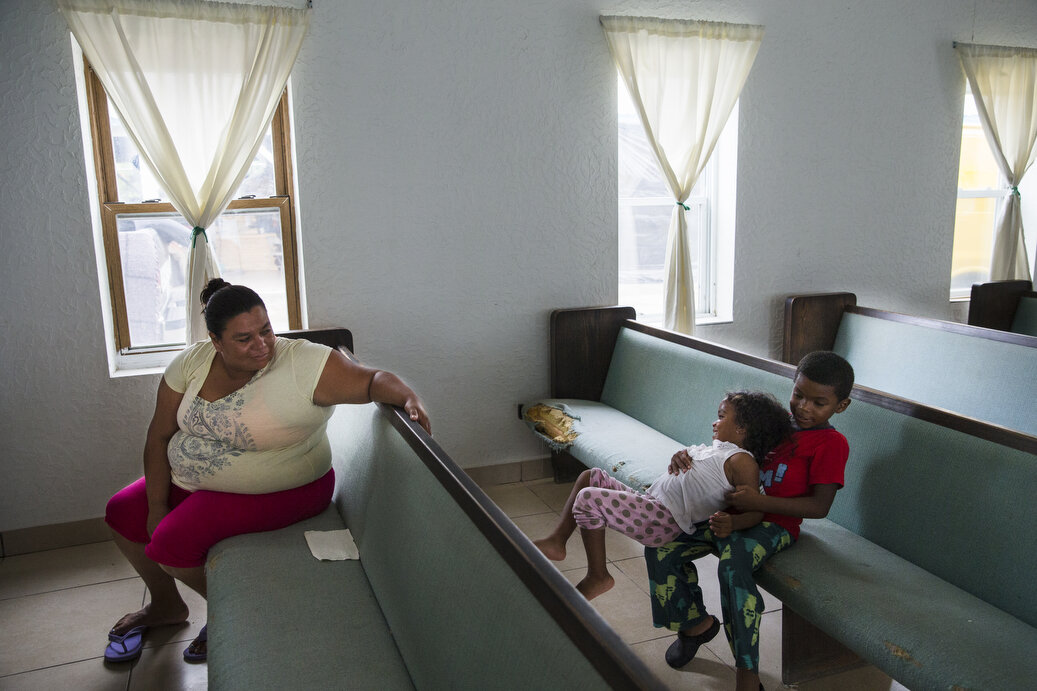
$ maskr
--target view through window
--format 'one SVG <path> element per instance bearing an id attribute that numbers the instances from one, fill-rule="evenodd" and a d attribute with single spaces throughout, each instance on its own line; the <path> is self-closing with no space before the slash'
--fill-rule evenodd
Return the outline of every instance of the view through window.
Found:
<path id="1" fill-rule="evenodd" d="M 103 231 L 118 350 L 124 354 L 180 346 L 185 342 L 188 259 L 192 228 L 169 203 L 126 130 L 117 110 L 110 106 L 100 82 L 88 67 L 87 72 Z M 287 99 L 285 95 L 247 174 L 230 205 L 206 232 L 222 277 L 231 283 L 248 285 L 262 295 L 275 331 L 301 327 L 291 193 L 290 156 L 288 146 Z"/>
<path id="2" fill-rule="evenodd" d="M 1002 203 L 1007 193 L 1005 180 L 999 171 L 982 128 L 972 92 L 967 86 L 964 108 L 952 258 L 950 299 L 968 299 L 972 283 L 989 281 L 995 223 Z"/>
<path id="3" fill-rule="evenodd" d="M 675 200 L 667 185 L 625 85 L 619 80 L 618 85 L 618 166 L 619 304 L 635 307 L 638 321 L 655 325 L 663 324 L 665 259 L 667 250 L 669 225 Z M 729 280 L 730 271 L 724 271 L 722 254 L 729 260 L 733 254 L 722 252 L 720 197 L 728 194 L 733 209 L 734 179 L 733 169 L 735 141 L 738 119 L 736 106 L 710 160 L 686 202 L 692 266 L 698 320 L 718 316 L 718 295 L 724 292 L 723 280 Z M 721 176 L 719 162 L 726 152 L 731 173 Z M 732 222 L 728 235 L 734 235 Z"/>

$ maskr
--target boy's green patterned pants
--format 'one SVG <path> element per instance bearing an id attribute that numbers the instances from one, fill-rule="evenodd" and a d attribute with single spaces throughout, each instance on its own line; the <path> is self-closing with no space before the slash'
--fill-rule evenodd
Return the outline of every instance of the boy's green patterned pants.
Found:
<path id="1" fill-rule="evenodd" d="M 721 605 L 725 632 L 739 668 L 755 671 L 759 669 L 759 630 L 764 604 L 752 575 L 770 556 L 793 543 L 787 530 L 774 523 L 764 522 L 743 531 L 736 531 L 726 538 L 715 538 L 707 523 L 693 535 L 684 534 L 675 541 L 656 548 L 646 547 L 645 553 L 652 596 L 652 613 L 655 626 L 676 631 L 690 628 L 710 616 L 705 609 L 694 560 L 712 552 L 719 557 L 718 576 L 721 592 Z"/>

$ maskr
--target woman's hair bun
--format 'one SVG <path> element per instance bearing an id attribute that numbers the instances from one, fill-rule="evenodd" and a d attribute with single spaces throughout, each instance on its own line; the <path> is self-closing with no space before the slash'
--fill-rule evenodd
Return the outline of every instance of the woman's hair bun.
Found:
<path id="1" fill-rule="evenodd" d="M 207 305 L 211 297 L 218 291 L 231 285 L 230 283 L 221 278 L 212 278 L 203 289 L 200 296 L 200 300 L 203 306 Z"/>

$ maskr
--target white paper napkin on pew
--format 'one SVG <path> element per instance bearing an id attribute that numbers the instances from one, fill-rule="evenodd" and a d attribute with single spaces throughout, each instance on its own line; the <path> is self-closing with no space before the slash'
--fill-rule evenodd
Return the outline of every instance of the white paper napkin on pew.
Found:
<path id="1" fill-rule="evenodd" d="M 348 529 L 329 531 L 304 531 L 304 535 L 311 552 L 316 559 L 323 560 L 359 560 L 359 554 L 358 549 L 351 534 Z"/>

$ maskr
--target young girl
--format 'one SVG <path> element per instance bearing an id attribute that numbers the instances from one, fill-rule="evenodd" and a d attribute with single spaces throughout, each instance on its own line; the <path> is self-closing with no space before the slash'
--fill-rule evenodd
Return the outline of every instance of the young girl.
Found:
<path id="1" fill-rule="evenodd" d="M 699 524 L 709 520 L 713 533 L 724 536 L 759 523 L 764 514 L 758 512 L 731 514 L 721 511 L 727 504 L 725 495 L 739 485 L 759 485 L 759 460 L 791 434 L 790 414 L 769 394 L 758 392 L 735 392 L 727 395 L 719 404 L 718 417 L 713 423 L 713 445 L 697 445 L 686 450 L 693 463 L 689 471 L 677 475 L 670 470 L 658 479 L 643 493 L 632 489 L 596 468 L 585 471 L 578 477 L 558 523 L 549 536 L 533 542 L 550 560 L 563 560 L 566 555 L 566 542 L 576 527 L 580 527 L 588 561 L 587 574 L 576 588 L 589 600 L 613 588 L 614 580 L 606 568 L 605 526 L 618 531 L 651 548 L 666 544 L 682 533 L 694 534 Z"/>

